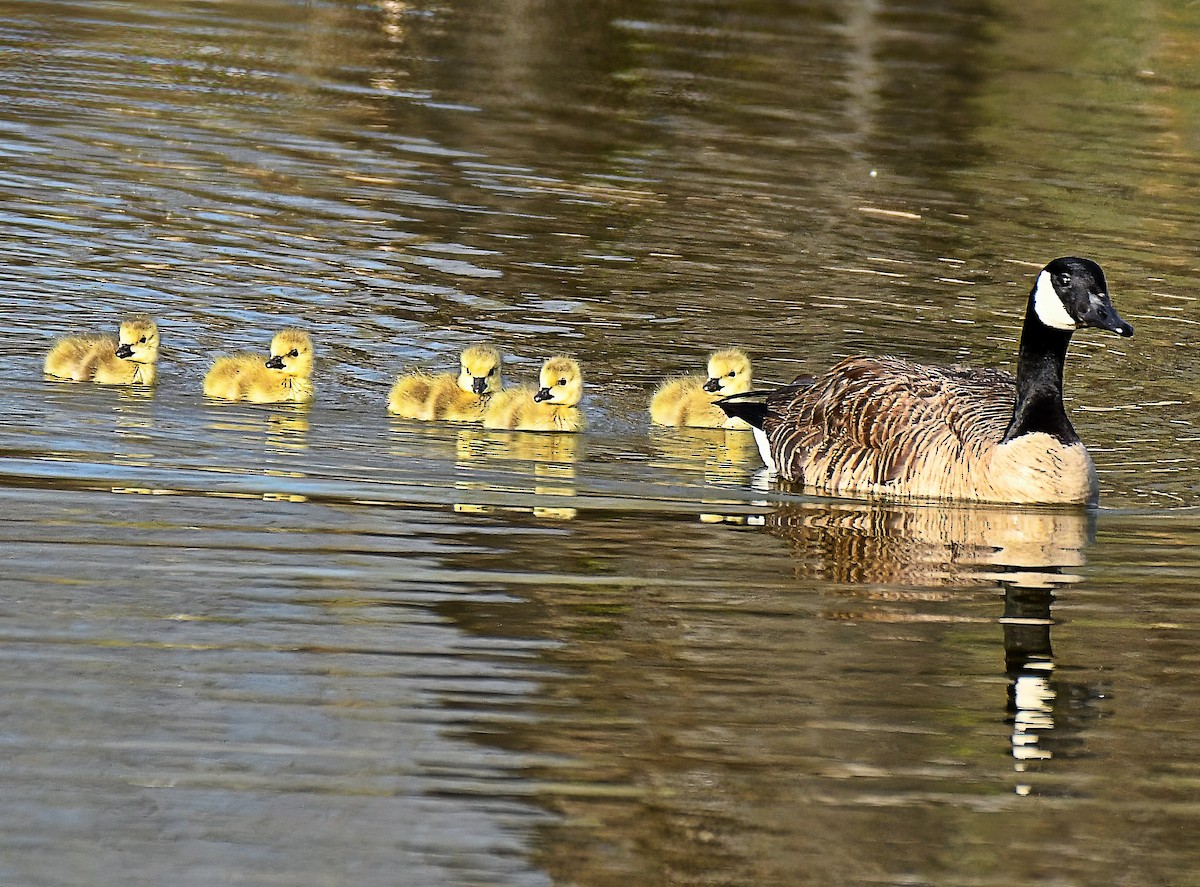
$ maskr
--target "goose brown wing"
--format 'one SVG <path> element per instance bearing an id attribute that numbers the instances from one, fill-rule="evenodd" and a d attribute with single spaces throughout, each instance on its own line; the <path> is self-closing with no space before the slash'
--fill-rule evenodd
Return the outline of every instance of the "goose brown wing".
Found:
<path id="1" fill-rule="evenodd" d="M 763 427 L 782 475 L 820 488 L 843 489 L 900 481 L 911 476 L 932 453 L 951 461 L 972 458 L 1000 441 L 1011 417 L 1015 395 L 1013 376 L 1001 371 L 930 367 L 897 359 L 857 357 L 843 360 L 818 378 L 798 381 L 770 395 Z"/>

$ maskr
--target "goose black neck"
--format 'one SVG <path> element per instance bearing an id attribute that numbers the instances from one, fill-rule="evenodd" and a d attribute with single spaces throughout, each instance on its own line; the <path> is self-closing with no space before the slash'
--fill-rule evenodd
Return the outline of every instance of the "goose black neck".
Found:
<path id="1" fill-rule="evenodd" d="M 1051 328 L 1040 321 L 1034 306 L 1034 297 L 1031 293 L 1027 309 L 1020 343 L 1016 379 L 1017 393 L 1013 416 L 1002 442 L 1007 442 L 1026 434 L 1040 432 L 1053 436 L 1066 446 L 1080 440 L 1068 418 L 1063 403 L 1063 368 L 1072 332 Z"/>

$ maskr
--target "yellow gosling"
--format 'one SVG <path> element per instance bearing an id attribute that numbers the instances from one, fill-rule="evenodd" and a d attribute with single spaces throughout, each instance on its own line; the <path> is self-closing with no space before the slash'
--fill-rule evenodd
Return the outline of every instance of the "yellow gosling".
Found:
<path id="1" fill-rule="evenodd" d="M 736 429 L 749 429 L 749 425 L 741 419 L 729 417 L 714 402 L 728 396 L 749 392 L 752 387 L 751 364 L 746 354 L 738 349 L 727 349 L 712 353 L 708 361 L 708 377 L 706 381 L 695 375 L 669 380 L 661 384 L 651 399 L 650 414 L 652 423 L 660 425 Z"/>
<path id="2" fill-rule="evenodd" d="M 307 402 L 314 396 L 311 378 L 313 363 L 313 345 L 307 333 L 297 329 L 284 329 L 275 335 L 270 345 L 270 357 L 265 360 L 261 355 L 246 353 L 218 358 L 204 378 L 204 393 L 210 397 L 256 403 Z"/>
<path id="3" fill-rule="evenodd" d="M 117 385 L 153 385 L 156 380 L 156 368 L 160 339 L 156 322 L 146 315 L 138 314 L 127 318 L 120 324 L 118 340 L 108 336 L 83 336 L 60 339 L 52 348 L 44 361 L 44 373 L 48 378 L 70 381 L 92 381 L 100 384 Z"/>
<path id="4" fill-rule="evenodd" d="M 582 413 L 577 406 L 582 396 L 583 381 L 579 364 L 573 359 L 563 356 L 555 356 L 546 361 L 540 372 L 540 388 L 525 386 L 503 390 L 491 398 L 484 415 L 483 424 L 485 428 L 533 431 L 573 432 L 582 431 L 585 425 Z"/>
<path id="5" fill-rule="evenodd" d="M 460 355 L 460 373 L 456 376 L 450 373 L 435 375 L 419 372 L 402 375 L 395 382 L 388 396 L 388 412 L 401 417 L 426 421 L 481 422 L 488 399 L 502 388 L 502 357 L 493 347 L 478 345 L 466 348 Z"/>

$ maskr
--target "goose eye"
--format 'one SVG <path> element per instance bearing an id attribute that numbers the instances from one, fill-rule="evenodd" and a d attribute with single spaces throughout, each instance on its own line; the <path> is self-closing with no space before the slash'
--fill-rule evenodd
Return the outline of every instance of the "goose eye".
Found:
<path id="1" fill-rule="evenodd" d="M 1059 275 L 1059 282 L 1060 286 L 1065 287 L 1069 287 L 1072 281 L 1072 278 L 1070 274 L 1064 272 Z"/>

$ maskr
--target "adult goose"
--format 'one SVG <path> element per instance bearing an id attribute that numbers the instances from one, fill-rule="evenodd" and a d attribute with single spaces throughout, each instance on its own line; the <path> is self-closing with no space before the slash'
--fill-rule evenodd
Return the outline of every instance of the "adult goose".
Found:
<path id="1" fill-rule="evenodd" d="M 1073 331 L 1090 326 L 1132 337 L 1133 329 L 1113 308 L 1102 268 L 1088 259 L 1063 256 L 1042 268 L 1029 294 L 1015 377 L 1001 370 L 927 366 L 892 358 L 853 357 L 843 360 L 818 377 L 803 376 L 764 397 L 738 396 L 718 402 L 727 413 L 749 421 L 768 469 L 820 493 L 854 497 L 901 499 L 944 499 L 1033 504 L 1096 503 L 1099 492 L 1094 464 L 1065 412 L 1062 396 L 1064 362 Z"/>

